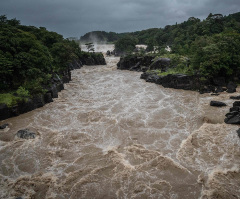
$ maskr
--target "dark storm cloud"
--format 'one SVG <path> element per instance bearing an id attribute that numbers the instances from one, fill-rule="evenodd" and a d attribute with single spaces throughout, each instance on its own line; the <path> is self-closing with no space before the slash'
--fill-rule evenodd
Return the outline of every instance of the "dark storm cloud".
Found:
<path id="1" fill-rule="evenodd" d="M 0 9 L 0 14 L 6 14 L 10 18 L 17 18 L 25 25 L 31 25 L 47 27 L 50 30 L 55 31 L 67 37 L 74 36 L 78 37 L 89 31 L 98 30 L 121 32 L 127 32 L 139 30 L 156 27 L 163 27 L 169 24 L 173 24 L 182 22 L 192 16 L 202 19 L 207 17 L 209 13 L 220 13 L 226 15 L 231 13 L 240 12 L 240 0 L 66 0 L 43 0 L 39 1 L 35 0 L 1 0 Z"/>

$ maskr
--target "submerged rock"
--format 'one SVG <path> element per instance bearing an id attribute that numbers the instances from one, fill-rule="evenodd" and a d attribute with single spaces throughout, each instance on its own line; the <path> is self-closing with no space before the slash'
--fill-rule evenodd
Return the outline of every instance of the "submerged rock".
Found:
<path id="1" fill-rule="evenodd" d="M 0 125 L 0 129 L 4 129 L 8 126 L 10 125 L 6 124 L 2 124 L 4 125 Z"/>
<path id="2" fill-rule="evenodd" d="M 214 106 L 218 107 L 227 106 L 225 103 L 218 101 L 211 101 L 210 104 L 210 106 Z"/>
<path id="3" fill-rule="evenodd" d="M 36 137 L 36 133 L 31 131 L 28 129 L 22 129 L 24 130 L 19 130 L 16 135 L 17 135 L 17 137 L 24 139 L 34 139 Z"/>

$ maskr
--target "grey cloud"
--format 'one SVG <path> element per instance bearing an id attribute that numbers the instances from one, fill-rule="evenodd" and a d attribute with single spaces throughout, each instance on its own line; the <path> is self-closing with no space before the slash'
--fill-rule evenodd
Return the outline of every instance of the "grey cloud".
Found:
<path id="1" fill-rule="evenodd" d="M 202 19 L 207 17 L 210 12 L 215 13 L 221 13 L 225 15 L 230 13 L 239 12 L 240 4 L 240 0 L 160 0 L 92 0 L 43 0 L 39 1 L 35 0 L 1 0 L 0 14 L 6 14 L 10 18 L 16 18 L 21 20 L 22 24 L 28 25 L 43 26 L 50 30 L 58 32 L 66 37 L 75 36 L 79 37 L 87 32 L 95 30 L 100 30 L 120 32 L 127 32 L 145 29 L 155 27 L 163 27 L 169 24 L 173 24 L 182 22 L 192 16 Z"/>

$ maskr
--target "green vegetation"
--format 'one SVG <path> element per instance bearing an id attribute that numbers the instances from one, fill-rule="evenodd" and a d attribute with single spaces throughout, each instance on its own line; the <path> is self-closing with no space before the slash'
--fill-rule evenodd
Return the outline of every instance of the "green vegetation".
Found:
<path id="1" fill-rule="evenodd" d="M 16 105 L 18 101 L 21 101 L 22 99 L 21 97 L 17 97 L 15 96 L 11 93 L 3 93 L 5 94 L 0 94 L 0 104 L 5 104 L 9 107 Z"/>
<path id="2" fill-rule="evenodd" d="M 90 53 L 83 53 L 77 43 L 63 38 L 63 36 L 55 32 L 51 32 L 42 27 L 38 28 L 33 26 L 25 26 L 21 25 L 19 20 L 13 19 L 8 20 L 6 16 L 2 15 L 0 18 L 0 89 L 1 99 L 0 103 L 5 103 L 9 105 L 14 105 L 17 100 L 26 98 L 38 94 L 46 92 L 46 87 L 51 86 L 51 80 L 54 75 L 63 76 L 65 72 L 68 68 L 70 63 L 83 57 L 91 57 Z"/>
<path id="3" fill-rule="evenodd" d="M 121 38 L 115 43 L 115 49 L 117 53 L 130 52 L 132 52 L 135 48 L 136 44 L 137 46 L 138 41 L 137 39 L 131 36 L 125 36 Z"/>

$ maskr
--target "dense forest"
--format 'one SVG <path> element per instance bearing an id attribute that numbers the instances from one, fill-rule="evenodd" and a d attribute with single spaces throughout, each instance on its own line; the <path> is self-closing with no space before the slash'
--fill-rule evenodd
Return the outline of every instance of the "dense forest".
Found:
<path id="1" fill-rule="evenodd" d="M 167 57 L 172 59 L 173 68 L 167 71 L 158 71 L 160 75 L 166 75 L 170 73 L 198 74 L 202 76 L 202 77 L 211 78 L 218 76 L 222 76 L 227 79 L 231 79 L 240 76 L 240 54 L 240 11 L 239 13 L 231 14 L 227 16 L 223 16 L 222 14 L 214 14 L 210 13 L 206 19 L 201 21 L 200 19 L 192 17 L 180 24 L 168 25 L 163 28 L 156 28 L 129 33 L 123 33 L 119 34 L 115 33 L 109 33 L 97 31 L 89 33 L 81 37 L 81 41 L 93 38 L 96 40 L 103 40 L 109 42 L 114 42 L 116 51 L 121 52 L 129 52 L 133 51 L 136 44 L 146 44 L 148 52 L 154 52 L 156 57 Z M 165 50 L 166 46 L 170 46 L 171 52 Z"/>
<path id="2" fill-rule="evenodd" d="M 231 14 L 227 16 L 223 16 L 222 14 L 214 14 L 210 13 L 206 19 L 202 21 L 200 19 L 192 17 L 182 23 L 173 25 L 168 25 L 163 28 L 155 28 L 139 31 L 128 33 L 119 33 L 100 31 L 95 31 L 87 33 L 80 38 L 80 42 L 84 43 L 85 42 L 115 42 L 119 39 L 126 36 L 132 36 L 138 40 L 138 44 L 145 44 L 149 46 L 149 47 L 167 45 L 171 46 L 173 50 L 182 53 L 188 53 L 191 43 L 201 36 L 211 36 L 215 34 L 222 33 L 227 33 L 231 32 L 240 33 L 240 11 L 239 13 Z"/>
<path id="3" fill-rule="evenodd" d="M 18 101 L 32 96 L 38 94 L 44 94 L 51 85 L 54 78 L 60 80 L 69 69 L 69 65 L 75 61 L 84 60 L 85 58 L 89 58 L 99 56 L 97 53 L 92 53 L 82 52 L 77 42 L 62 38 L 64 37 L 56 32 L 52 32 L 43 27 L 38 28 L 33 26 L 27 26 L 21 25 L 20 21 L 16 19 L 9 19 L 3 14 L 0 18 L 0 104 L 3 103 L 9 106 L 15 105 Z"/>

